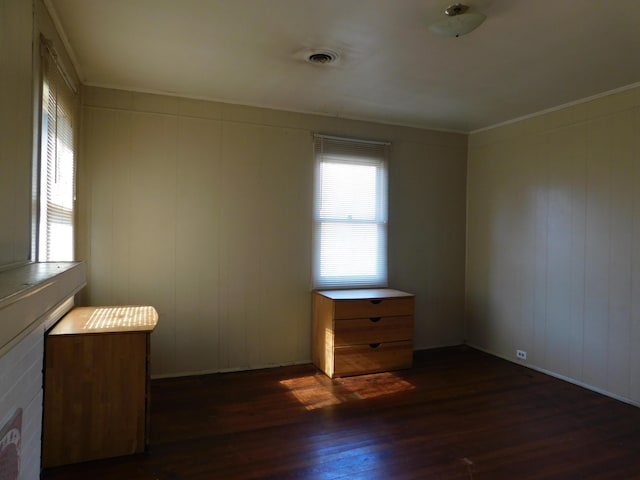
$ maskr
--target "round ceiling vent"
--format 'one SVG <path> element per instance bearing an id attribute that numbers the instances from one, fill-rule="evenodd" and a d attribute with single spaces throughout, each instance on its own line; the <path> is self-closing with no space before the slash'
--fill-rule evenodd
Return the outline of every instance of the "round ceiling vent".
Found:
<path id="1" fill-rule="evenodd" d="M 329 50 L 323 50 L 321 51 L 314 51 L 309 53 L 306 59 L 309 63 L 320 65 L 326 65 L 335 62 L 339 57 L 337 53 Z"/>

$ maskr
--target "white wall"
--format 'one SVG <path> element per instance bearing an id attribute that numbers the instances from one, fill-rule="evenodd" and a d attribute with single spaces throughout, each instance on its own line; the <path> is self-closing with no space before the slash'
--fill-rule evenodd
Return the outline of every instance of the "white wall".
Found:
<path id="1" fill-rule="evenodd" d="M 640 403 L 640 298 L 640 88 L 635 88 L 509 125 L 470 135 L 469 155 L 468 220 L 466 294 L 467 303 L 466 338 L 469 343 L 506 358 L 515 359 L 516 348 L 528 351 L 527 363 L 636 403 Z"/>
<path id="2" fill-rule="evenodd" d="M 14 348 L 0 358 L 0 384 L 3 388 L 0 392 L 0 431 L 18 411 L 22 410 L 21 431 L 21 442 L 19 465 L 20 479 L 29 480 L 40 478 L 40 469 L 42 402 L 42 374 L 44 343 L 44 325 L 40 325 L 25 338 Z"/>
<path id="3" fill-rule="evenodd" d="M 33 6 L 31 1 L 17 0 L 0 0 L 0 268 L 27 261 L 30 255 L 32 131 L 33 88 L 32 71 Z M 13 349 L 6 351 L 4 337 L 0 343 L 0 431 L 18 411 L 22 413 L 20 460 L 20 479 L 34 479 L 39 477 L 40 457 L 40 434 L 42 411 L 42 382 L 43 328 L 39 328 L 27 336 Z"/>
<path id="4" fill-rule="evenodd" d="M 32 69 L 33 4 L 28 0 L 0 0 L 0 173 L 0 267 L 29 260 L 30 255 L 32 130 L 33 89 Z"/>
<path id="5" fill-rule="evenodd" d="M 464 224 L 466 168 L 466 136 L 178 98 L 88 87 L 84 93 L 82 146 L 79 170 L 78 200 L 80 208 L 79 257 L 89 261 L 89 285 L 85 302 L 91 304 L 152 304 L 159 310 L 160 322 L 152 337 L 152 371 L 163 375 L 248 368 L 310 361 L 310 284 L 313 165 L 311 132 L 393 141 L 390 168 L 390 285 L 417 293 L 416 348 L 460 343 L 462 336 L 464 273 Z"/>
<path id="6" fill-rule="evenodd" d="M 17 412 L 22 411 L 22 432 L 20 456 L 20 479 L 29 480 L 39 478 L 42 407 L 42 376 L 45 322 L 59 318 L 60 310 L 54 306 L 71 295 L 85 281 L 81 278 L 71 291 L 62 288 L 57 280 L 48 282 L 45 288 L 39 285 L 25 290 L 25 284 L 33 285 L 43 281 L 43 276 L 37 274 L 14 285 L 15 272 L 30 259 L 31 245 L 32 172 L 34 132 L 36 98 L 39 80 L 39 55 L 33 53 L 33 45 L 37 53 L 40 31 L 52 39 L 60 55 L 65 58 L 64 50 L 41 0 L 0 0 L 0 278 L 0 316 L 3 321 L 0 330 L 0 431 Z"/>

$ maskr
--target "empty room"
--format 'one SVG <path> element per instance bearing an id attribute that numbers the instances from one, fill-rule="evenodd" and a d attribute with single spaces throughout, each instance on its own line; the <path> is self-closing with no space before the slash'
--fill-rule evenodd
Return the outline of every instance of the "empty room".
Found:
<path id="1" fill-rule="evenodd" d="M 640 60 L 640 3 L 636 0 L 466 0 L 460 3 L 437 0 L 0 0 L 0 480 L 65 479 L 460 479 L 640 479 Z"/>

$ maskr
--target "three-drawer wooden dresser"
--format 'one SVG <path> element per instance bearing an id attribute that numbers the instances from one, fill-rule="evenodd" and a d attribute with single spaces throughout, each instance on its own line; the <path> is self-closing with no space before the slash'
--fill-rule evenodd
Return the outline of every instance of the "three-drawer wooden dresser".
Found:
<path id="1" fill-rule="evenodd" d="M 312 360 L 314 364 L 331 378 L 401 369 L 411 367 L 413 359 L 413 318 L 415 302 L 415 295 L 387 288 L 381 289 L 335 290 L 313 292 Z"/>

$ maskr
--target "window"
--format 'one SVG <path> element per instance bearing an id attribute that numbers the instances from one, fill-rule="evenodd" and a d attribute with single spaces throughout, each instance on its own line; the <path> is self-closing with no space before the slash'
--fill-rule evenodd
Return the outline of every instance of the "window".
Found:
<path id="1" fill-rule="evenodd" d="M 41 139 L 39 175 L 39 195 L 36 261 L 68 261 L 74 259 L 74 219 L 75 179 L 74 116 L 76 99 L 74 92 L 66 80 L 66 76 L 57 63 L 55 54 L 48 43 L 44 40 L 42 62 Z"/>
<path id="2" fill-rule="evenodd" d="M 314 288 L 337 287 L 381 287 L 387 285 L 387 180 L 386 161 L 389 147 L 387 143 L 363 141 L 316 135 L 314 145 L 316 159 L 314 221 Z"/>

